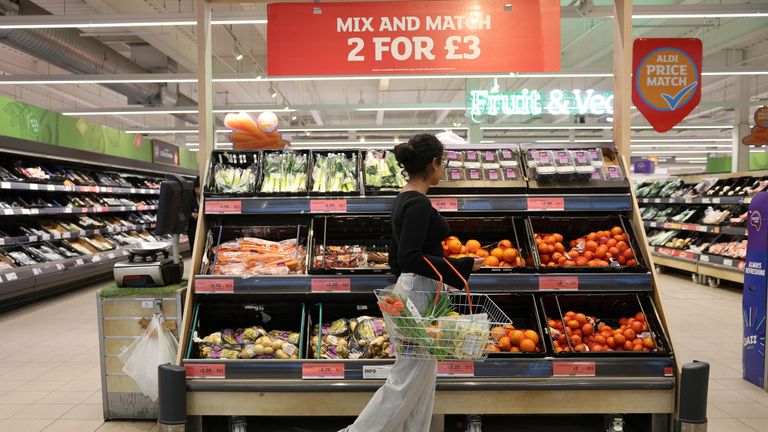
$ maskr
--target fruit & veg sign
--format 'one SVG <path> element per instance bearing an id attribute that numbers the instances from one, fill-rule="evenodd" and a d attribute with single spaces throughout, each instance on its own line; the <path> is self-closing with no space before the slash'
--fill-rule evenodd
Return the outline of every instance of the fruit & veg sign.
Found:
<path id="1" fill-rule="evenodd" d="M 425 74 L 539 72 L 558 71 L 560 67 L 560 2 L 556 0 L 499 0 L 423 1 L 308 3 L 273 3 L 268 5 L 268 75 L 273 76 Z"/>
<path id="2" fill-rule="evenodd" d="M 701 98 L 701 78 L 702 44 L 701 39 L 653 38 L 651 39 L 635 39 L 633 46 L 633 84 L 632 101 L 657 132 L 666 132 L 685 118 L 698 104 Z"/>
<path id="3" fill-rule="evenodd" d="M 743 375 L 744 379 L 766 390 L 766 316 L 768 281 L 765 274 L 768 267 L 768 213 L 768 192 L 760 192 L 753 197 L 749 207 L 747 220 L 749 240 L 746 257 L 746 265 L 744 269 L 744 288 L 742 297 L 743 309 Z"/>

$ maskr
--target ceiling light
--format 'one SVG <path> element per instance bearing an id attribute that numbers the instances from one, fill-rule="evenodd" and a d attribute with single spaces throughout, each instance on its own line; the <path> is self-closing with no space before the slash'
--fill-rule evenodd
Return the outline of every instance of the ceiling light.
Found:
<path id="1" fill-rule="evenodd" d="M 707 159 L 707 157 L 679 157 L 674 160 L 678 161 L 706 161 Z"/>
<path id="2" fill-rule="evenodd" d="M 726 149 L 731 148 L 731 145 L 725 145 L 707 144 L 703 143 L 700 145 L 695 145 L 691 143 L 689 144 L 644 144 L 636 145 L 632 144 L 631 148 L 635 149 L 646 148 L 644 149 L 659 148 L 689 148 L 694 147 L 713 148 L 717 148 Z"/>
<path id="3" fill-rule="evenodd" d="M 181 109 L 159 110 L 153 110 L 142 107 L 134 110 L 118 111 L 108 111 L 110 110 L 102 111 L 94 110 L 90 111 L 66 112 L 60 113 L 65 116 L 89 116 L 112 115 L 155 115 L 178 114 L 197 114 L 199 111 L 192 109 Z"/>
<path id="4" fill-rule="evenodd" d="M 237 46 L 237 43 L 233 49 L 233 54 L 236 61 L 240 61 L 244 58 L 244 54 L 242 52 Z"/>
<path id="5" fill-rule="evenodd" d="M 431 111 L 450 110 L 466 110 L 466 107 L 449 107 L 427 106 L 420 106 L 416 107 L 388 107 L 356 108 L 356 111 Z"/>
<path id="6" fill-rule="evenodd" d="M 701 19 L 724 18 L 741 18 L 764 17 L 768 16 L 768 12 L 754 11 L 756 12 L 744 12 L 722 13 L 705 13 L 677 14 L 667 13 L 669 14 L 633 14 L 632 19 Z"/>
<path id="7" fill-rule="evenodd" d="M 266 108 L 256 108 L 252 109 L 246 108 L 230 107 L 232 108 L 221 108 L 212 110 L 213 113 L 219 113 L 242 112 L 252 113 L 271 112 L 294 112 L 298 110 L 294 109 L 290 109 L 288 106 L 282 109 Z"/>
<path id="8" fill-rule="evenodd" d="M 481 140 L 480 143 L 483 144 L 491 144 L 497 142 L 494 140 Z"/>
<path id="9" fill-rule="evenodd" d="M 704 149 L 702 150 L 685 150 L 663 151 L 644 151 L 632 152 L 633 155 L 646 155 L 669 154 L 724 154 L 728 154 L 733 153 L 729 150 L 708 150 Z"/>
<path id="10" fill-rule="evenodd" d="M 694 142 L 692 143 L 701 142 L 731 142 L 734 140 L 731 138 L 693 138 L 669 138 L 655 139 L 633 138 L 631 140 L 634 144 L 635 142 L 652 143 L 657 142 L 661 143 L 674 142 Z"/>
<path id="11" fill-rule="evenodd" d="M 543 139 L 539 140 L 535 140 L 536 143 L 553 143 L 558 144 L 579 143 L 611 143 L 614 141 L 610 139 L 576 139 L 572 140 L 560 139 Z"/>
<path id="12" fill-rule="evenodd" d="M 43 15 L 10 16 L 0 17 L 0 29 L 54 29 L 77 28 L 112 28 L 174 26 L 197 26 L 197 19 L 193 14 L 172 13 L 158 14 L 114 15 L 89 16 Z M 266 24 L 267 20 L 263 18 L 242 18 L 242 12 L 235 13 L 218 13 L 219 17 L 211 19 L 211 25 L 262 24 Z"/>
<path id="13" fill-rule="evenodd" d="M 292 115 L 291 118 L 292 121 L 295 121 L 299 118 L 295 115 Z"/>
<path id="14" fill-rule="evenodd" d="M 188 151 L 193 152 L 198 152 L 199 150 L 199 148 L 189 148 Z"/>

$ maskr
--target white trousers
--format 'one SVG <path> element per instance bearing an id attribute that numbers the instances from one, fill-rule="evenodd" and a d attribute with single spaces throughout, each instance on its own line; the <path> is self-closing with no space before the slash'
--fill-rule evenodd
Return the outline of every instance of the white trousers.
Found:
<path id="1" fill-rule="evenodd" d="M 437 360 L 403 359 L 398 357 L 385 383 L 377 391 L 353 424 L 339 432 L 429 432 L 434 402 L 437 367 Z M 402 274 L 399 278 L 395 289 L 406 291 L 400 295 L 407 295 L 407 291 L 413 290 L 422 291 L 436 291 L 437 281 L 413 274 Z M 422 314 L 427 305 L 416 304 Z"/>

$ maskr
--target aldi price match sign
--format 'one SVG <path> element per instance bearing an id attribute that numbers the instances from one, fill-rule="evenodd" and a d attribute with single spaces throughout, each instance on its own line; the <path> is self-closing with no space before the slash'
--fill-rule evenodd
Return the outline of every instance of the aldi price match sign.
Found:
<path id="1" fill-rule="evenodd" d="M 702 43 L 700 39 L 689 38 L 685 39 L 671 38 L 644 38 L 633 41 L 633 79 L 632 102 L 648 121 L 656 132 L 666 132 L 679 123 L 699 104 L 701 97 L 701 79 Z"/>
<path id="2" fill-rule="evenodd" d="M 268 5 L 267 67 L 269 76 L 431 74 L 542 72 L 552 72 L 560 70 L 560 2 L 556 0 L 494 0 L 420 1 L 401 2 L 273 3 Z"/>
<path id="3" fill-rule="evenodd" d="M 768 192 L 760 192 L 753 197 L 749 207 L 747 220 L 748 228 L 748 242 L 744 280 L 743 297 L 743 375 L 744 379 L 768 391 L 766 380 L 766 309 L 768 305 L 766 270 L 768 270 Z"/>

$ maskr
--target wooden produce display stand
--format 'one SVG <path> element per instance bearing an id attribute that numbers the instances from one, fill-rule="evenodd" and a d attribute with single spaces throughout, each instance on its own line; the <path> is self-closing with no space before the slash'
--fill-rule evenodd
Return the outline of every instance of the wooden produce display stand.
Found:
<path id="1" fill-rule="evenodd" d="M 658 334 L 666 343 L 664 353 L 649 356 L 587 355 L 555 356 L 550 343 L 542 356 L 491 358 L 483 362 L 458 362 L 440 368 L 434 414 L 649 414 L 650 431 L 671 430 L 671 418 L 675 412 L 679 375 L 658 291 L 656 277 L 635 198 L 628 183 L 620 192 L 564 191 L 545 194 L 531 188 L 516 194 L 456 194 L 438 206 L 446 216 L 506 215 L 523 219 L 533 216 L 587 217 L 591 215 L 623 216 L 635 237 L 635 252 L 645 264 L 644 272 L 541 272 L 539 266 L 532 272 L 503 272 L 472 275 L 473 292 L 497 295 L 528 295 L 539 301 L 542 297 L 557 295 L 632 295 L 652 304 L 646 313 L 659 323 Z M 198 322 L 198 305 L 212 302 L 255 305 L 276 299 L 309 303 L 330 299 L 355 304 L 366 300 L 375 304 L 372 289 L 389 286 L 395 279 L 387 274 L 226 277 L 199 274 L 209 228 L 230 224 L 261 225 L 304 218 L 305 222 L 330 211 L 308 196 L 205 198 L 193 252 L 193 269 L 185 308 L 178 363 L 187 369 L 187 412 L 189 416 L 331 416 L 357 415 L 384 380 L 367 372 L 365 367 L 392 364 L 384 360 L 195 360 L 190 338 Z M 631 33 L 631 0 L 616 0 L 614 8 L 614 143 L 625 167 L 629 152 L 632 42 Z M 198 81 L 200 114 L 199 135 L 202 176 L 215 138 L 215 125 L 212 106 L 210 2 L 198 2 Z M 322 197 L 339 203 L 347 215 L 389 215 L 393 196 Z M 541 316 L 544 329 L 548 322 Z M 568 401 L 589 401 L 576 404 Z"/>

